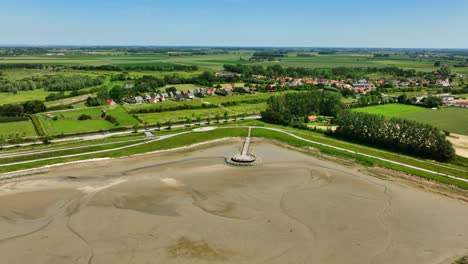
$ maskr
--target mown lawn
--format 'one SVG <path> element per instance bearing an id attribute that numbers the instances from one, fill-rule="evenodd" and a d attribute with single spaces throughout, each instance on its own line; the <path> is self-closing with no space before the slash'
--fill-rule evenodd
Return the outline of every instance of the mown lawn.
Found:
<path id="1" fill-rule="evenodd" d="M 58 120 L 54 120 L 48 117 L 47 118 L 47 113 L 41 114 L 37 114 L 40 120 L 47 133 L 50 135 L 71 134 L 97 131 L 104 130 L 109 130 L 122 127 L 130 127 L 140 122 L 130 116 L 122 107 L 118 106 L 113 108 L 105 107 L 101 107 L 87 108 L 75 110 L 51 112 L 49 114 L 57 116 Z M 114 124 L 101 118 L 101 110 L 103 109 L 107 110 L 107 114 L 112 116 L 117 120 L 118 124 Z M 81 121 L 77 118 L 83 114 L 90 115 L 93 119 Z"/>
<path id="2" fill-rule="evenodd" d="M 381 105 L 371 106 L 352 109 L 354 110 L 352 111 L 383 115 L 387 117 L 396 117 L 404 115 L 409 114 L 424 112 L 430 111 L 430 109 L 425 108 L 417 106 L 400 104 L 388 104 L 384 105 Z"/>
<path id="3" fill-rule="evenodd" d="M 6 139 L 14 138 L 17 133 L 20 137 L 33 137 L 37 136 L 33 123 L 30 121 L 20 121 L 18 122 L 17 122 L 0 123 L 0 137 L 2 136 Z"/>

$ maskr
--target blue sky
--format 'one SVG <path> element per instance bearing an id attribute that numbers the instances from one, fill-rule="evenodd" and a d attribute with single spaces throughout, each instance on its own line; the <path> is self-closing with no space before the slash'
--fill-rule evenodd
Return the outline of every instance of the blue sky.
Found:
<path id="1" fill-rule="evenodd" d="M 76 45 L 144 45 L 213 46 L 270 46 L 335 47 L 468 48 L 468 0 L 462 0 L 328 0 L 322 1 L 308 0 L 133 0 L 0 0 L 0 45 L 21 44 L 44 45 L 53 44 Z"/>

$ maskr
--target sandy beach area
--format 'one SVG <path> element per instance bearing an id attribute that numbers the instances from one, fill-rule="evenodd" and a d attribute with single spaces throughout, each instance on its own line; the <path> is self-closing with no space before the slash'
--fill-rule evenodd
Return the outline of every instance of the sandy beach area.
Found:
<path id="1" fill-rule="evenodd" d="M 55 167 L 46 174 L 0 182 L 0 247 L 1 263 L 15 264 L 24 263 L 46 264 L 83 263 L 292 263 L 356 264 L 371 263 L 407 263 L 450 264 L 455 259 L 468 254 L 468 202 L 442 193 L 431 192 L 389 177 L 375 177 L 351 167 L 325 160 L 263 141 L 253 143 L 253 153 L 262 160 L 259 165 L 250 167 L 227 166 L 224 159 L 238 152 L 242 145 L 242 140 L 228 140 L 203 148 Z"/>

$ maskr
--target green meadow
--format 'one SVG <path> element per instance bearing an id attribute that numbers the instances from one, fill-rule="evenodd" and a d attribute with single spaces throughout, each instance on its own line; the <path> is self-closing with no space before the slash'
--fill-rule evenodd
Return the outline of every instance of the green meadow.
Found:
<path id="1" fill-rule="evenodd" d="M 115 129 L 115 128 L 128 127 L 138 124 L 138 121 L 129 115 L 122 107 L 118 106 L 113 108 L 105 107 L 100 107 L 86 108 L 74 110 L 61 111 L 37 114 L 41 123 L 48 135 L 73 134 L 77 133 L 94 132 Z M 114 124 L 102 118 L 101 117 L 101 110 L 106 110 L 108 115 L 110 115 L 116 119 L 118 123 Z M 91 120 L 78 120 L 79 116 L 84 114 L 91 116 Z M 48 117 L 47 114 L 58 117 L 56 121 Z"/>
<path id="2" fill-rule="evenodd" d="M 102 53 L 83 55 L 51 56 L 29 56 L 5 57 L 0 60 L 0 63 L 35 63 L 55 65 L 89 65 L 93 66 L 106 65 L 151 65 L 172 64 L 195 65 L 201 69 L 216 70 L 222 70 L 223 64 L 245 64 L 268 65 L 279 64 L 286 67 L 327 68 L 344 66 L 345 67 L 378 67 L 395 66 L 407 69 L 413 69 L 421 71 L 430 71 L 436 69 L 432 60 L 411 57 L 407 55 L 399 54 L 395 54 L 385 58 L 377 58 L 370 54 L 339 52 L 335 54 L 327 55 L 320 55 L 316 53 L 310 53 L 314 56 L 308 57 L 300 57 L 294 52 L 290 52 L 287 57 L 283 57 L 277 61 L 267 62 L 248 61 L 254 51 L 244 50 L 220 54 L 192 55 L 170 56 L 166 53 L 156 54 L 119 54 L 113 55 Z M 454 72 L 463 73 L 468 72 L 468 67 L 454 68 Z"/>
<path id="3" fill-rule="evenodd" d="M 28 138 L 37 136 L 33 123 L 30 121 L 20 121 L 16 122 L 0 123 L 0 137 L 4 136 L 4 139 L 9 139 L 14 138 L 17 134 L 21 137 L 28 137 Z"/>
<path id="4" fill-rule="evenodd" d="M 383 115 L 387 117 L 397 117 L 408 114 L 411 114 L 429 111 L 431 110 L 423 107 L 401 104 L 387 104 L 385 105 L 370 106 L 366 107 L 352 109 L 354 110 L 352 111 Z"/>
<path id="5" fill-rule="evenodd" d="M 426 108 L 417 106 L 398 104 L 386 104 L 388 105 L 368 106 L 370 107 L 356 108 L 352 110 L 366 113 L 383 115 L 387 117 L 395 117 L 404 118 L 436 126 L 440 129 L 449 131 L 453 133 L 468 135 L 468 109 L 464 108 L 446 107 L 436 110 Z"/>
<path id="6" fill-rule="evenodd" d="M 411 113 L 402 115 L 402 117 L 409 119 L 418 121 L 430 124 L 444 130 L 450 131 L 450 132 L 464 135 L 468 135 L 468 109 L 462 108 L 451 107 L 449 108 L 444 108 L 437 110 L 433 110 L 416 113 Z"/>
<path id="7" fill-rule="evenodd" d="M 208 119 L 206 118 L 211 117 L 213 123 L 215 120 L 215 116 L 219 115 L 221 119 L 223 119 L 224 113 L 227 112 L 229 116 L 239 116 L 243 114 L 249 115 L 254 114 L 258 114 L 266 108 L 266 103 L 260 103 L 258 104 L 240 104 L 235 106 L 225 107 L 211 108 L 201 109 L 181 110 L 164 112 L 156 113 L 138 114 L 138 117 L 144 122 L 150 124 L 156 124 L 157 122 L 164 123 L 170 121 L 174 123 L 178 123 L 185 122 L 187 118 L 191 118 L 193 123 L 195 123 L 198 116 L 203 120 Z"/>

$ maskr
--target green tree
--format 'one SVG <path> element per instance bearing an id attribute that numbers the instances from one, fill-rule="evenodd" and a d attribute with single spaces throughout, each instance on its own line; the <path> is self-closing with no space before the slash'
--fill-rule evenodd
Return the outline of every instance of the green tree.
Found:
<path id="1" fill-rule="evenodd" d="M 161 127 L 162 125 L 160 121 L 157 121 L 156 126 L 159 132 L 161 129 Z"/>
<path id="2" fill-rule="evenodd" d="M 435 96 L 430 96 L 424 99 L 424 105 L 430 108 L 436 108 L 443 104 L 442 98 Z"/>
<path id="3" fill-rule="evenodd" d="M 23 103 L 23 109 L 24 113 L 30 114 L 34 114 L 44 112 L 48 111 L 47 110 L 47 108 L 43 102 L 38 100 L 31 100 L 33 101 L 28 101 Z"/>
<path id="4" fill-rule="evenodd" d="M 229 112 L 225 111 L 223 117 L 224 115 L 224 119 L 227 124 L 229 118 L 228 113 Z"/>
<path id="5" fill-rule="evenodd" d="M 115 101 L 116 102 L 121 103 L 123 98 L 124 98 L 126 91 L 122 86 L 114 86 L 109 92 L 109 97 Z"/>

